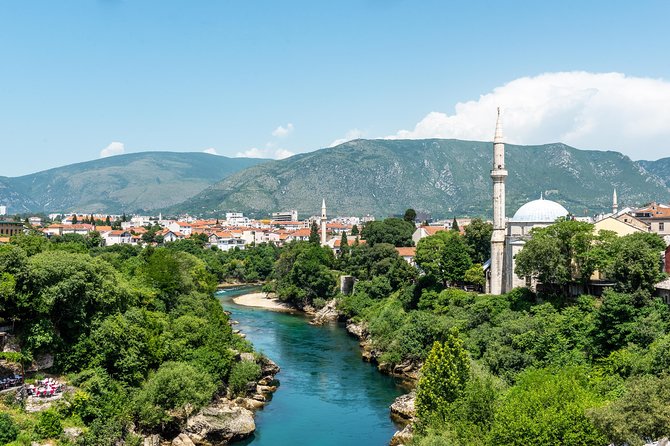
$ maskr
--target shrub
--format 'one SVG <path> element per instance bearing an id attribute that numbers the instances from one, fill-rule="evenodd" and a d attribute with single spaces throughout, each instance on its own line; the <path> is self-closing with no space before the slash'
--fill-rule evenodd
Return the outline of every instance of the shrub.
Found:
<path id="1" fill-rule="evenodd" d="M 59 436 L 64 431 L 61 422 L 61 418 L 58 412 L 54 409 L 50 409 L 40 413 L 35 429 L 35 434 L 41 438 L 54 438 Z"/>
<path id="2" fill-rule="evenodd" d="M 170 421 L 173 416 L 179 419 L 184 419 L 209 402 L 214 394 L 216 387 L 211 376 L 205 372 L 198 370 L 192 365 L 181 362 L 166 362 L 153 374 L 149 378 L 136 397 L 136 411 L 141 425 L 151 427 Z"/>
<path id="3" fill-rule="evenodd" d="M 0 413 L 0 444 L 5 444 L 15 440 L 17 437 L 19 431 L 18 428 L 10 416 L 6 413 Z"/>
<path id="4" fill-rule="evenodd" d="M 245 394 L 248 383 L 254 381 L 260 377 L 261 371 L 260 367 L 257 363 L 250 361 L 241 361 L 234 365 L 230 373 L 229 384 L 230 391 L 236 396 L 244 395 Z"/>

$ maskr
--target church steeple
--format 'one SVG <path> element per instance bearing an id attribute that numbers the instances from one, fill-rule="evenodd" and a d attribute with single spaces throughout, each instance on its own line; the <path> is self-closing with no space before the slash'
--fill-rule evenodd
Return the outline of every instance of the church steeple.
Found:
<path id="1" fill-rule="evenodd" d="M 615 187 L 613 191 L 612 204 L 612 213 L 615 214 L 618 212 L 618 200 L 616 188 Z"/>
<path id="2" fill-rule="evenodd" d="M 491 176 L 493 184 L 493 231 L 491 241 L 491 256 L 490 271 L 489 294 L 501 295 L 505 290 L 503 269 L 505 245 L 506 228 L 505 209 L 505 181 L 508 174 L 505 168 L 505 154 L 502 130 L 501 113 L 500 107 L 498 108 L 495 134 L 493 144 L 493 163 L 491 172 Z"/>

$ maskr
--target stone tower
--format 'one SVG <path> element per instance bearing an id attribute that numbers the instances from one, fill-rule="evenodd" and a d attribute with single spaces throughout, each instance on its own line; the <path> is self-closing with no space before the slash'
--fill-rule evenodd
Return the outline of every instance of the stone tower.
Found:
<path id="1" fill-rule="evenodd" d="M 493 145 L 493 164 L 491 172 L 491 176 L 493 184 L 493 231 L 491 239 L 491 249 L 490 282 L 489 293 L 495 295 L 501 295 L 504 291 L 504 260 L 506 229 L 505 208 L 505 181 L 508 173 L 505 167 L 504 147 L 502 129 L 500 108 L 498 108 L 496 127 Z"/>
<path id="2" fill-rule="evenodd" d="M 322 203 L 321 222 L 320 220 L 321 232 L 321 245 L 324 246 L 327 244 L 327 236 L 326 238 L 327 226 L 326 222 L 327 220 L 325 199 L 323 199 Z"/>
<path id="3" fill-rule="evenodd" d="M 613 195 L 612 209 L 612 213 L 615 214 L 618 212 L 618 200 L 616 188 L 614 188 Z"/>

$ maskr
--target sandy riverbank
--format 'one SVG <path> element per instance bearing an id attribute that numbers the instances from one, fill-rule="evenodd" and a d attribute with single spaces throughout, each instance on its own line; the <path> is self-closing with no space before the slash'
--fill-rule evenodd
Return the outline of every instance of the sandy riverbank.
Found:
<path id="1" fill-rule="evenodd" d="M 259 292 L 241 295 L 233 298 L 233 302 L 239 305 L 245 306 L 262 308 L 274 311 L 282 311 L 286 312 L 293 311 L 289 306 L 281 302 L 277 299 L 267 297 L 266 293 Z"/>

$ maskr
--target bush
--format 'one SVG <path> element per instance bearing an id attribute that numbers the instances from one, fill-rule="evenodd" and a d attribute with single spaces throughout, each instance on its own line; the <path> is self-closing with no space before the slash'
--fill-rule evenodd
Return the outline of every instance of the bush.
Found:
<path id="1" fill-rule="evenodd" d="M 257 363 L 250 361 L 241 361 L 234 365 L 230 374 L 229 383 L 229 388 L 233 395 L 237 396 L 241 396 L 245 394 L 248 383 L 254 381 L 260 377 L 261 369 Z"/>
<path id="2" fill-rule="evenodd" d="M 607 444 L 606 440 L 600 432 L 586 416 L 586 410 L 600 405 L 599 399 L 590 385 L 586 371 L 580 368 L 572 367 L 555 370 L 551 369 L 530 370 L 521 374 L 517 383 L 503 398 L 497 409 L 487 444 L 525 445 L 532 444 L 559 444 L 564 445 Z"/>
<path id="3" fill-rule="evenodd" d="M 5 444 L 15 440 L 19 432 L 18 428 L 12 419 L 8 414 L 4 413 L 0 413 L 0 444 Z"/>
<path id="4" fill-rule="evenodd" d="M 54 409 L 50 409 L 40 413 L 35 429 L 35 433 L 40 439 L 51 438 L 56 438 L 64 431 L 61 422 L 61 418 L 58 412 Z"/>
<path id="5" fill-rule="evenodd" d="M 157 372 L 151 375 L 136 397 L 136 412 L 141 425 L 152 427 L 170 421 L 174 417 L 179 420 L 185 419 L 210 401 L 216 389 L 212 377 L 208 374 L 197 369 L 189 364 L 181 362 L 166 362 L 161 365 Z"/>

